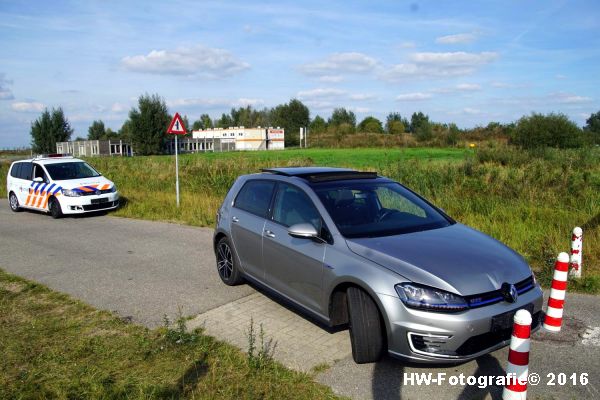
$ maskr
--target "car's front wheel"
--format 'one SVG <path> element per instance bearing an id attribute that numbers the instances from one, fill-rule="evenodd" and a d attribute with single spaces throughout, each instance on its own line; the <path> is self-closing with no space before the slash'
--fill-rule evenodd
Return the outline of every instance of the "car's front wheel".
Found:
<path id="1" fill-rule="evenodd" d="M 224 283 L 230 286 L 241 284 L 243 282 L 243 278 L 239 268 L 237 258 L 229 240 L 227 237 L 223 237 L 218 241 L 216 249 L 216 254 L 218 274 Z"/>
<path id="2" fill-rule="evenodd" d="M 375 303 L 368 293 L 356 287 L 349 287 L 347 290 L 347 303 L 349 319 L 349 327 L 353 359 L 358 364 L 375 362 L 381 359 L 383 353 L 385 342 L 383 333 L 381 316 Z"/>
<path id="3" fill-rule="evenodd" d="M 52 218 L 57 219 L 62 217 L 63 215 L 60 205 L 57 199 L 53 197 L 49 199 L 49 210 L 52 217 Z"/>
<path id="4" fill-rule="evenodd" d="M 10 207 L 13 212 L 17 212 L 21 210 L 17 196 L 16 197 L 15 193 L 11 192 L 9 196 L 9 203 Z"/>

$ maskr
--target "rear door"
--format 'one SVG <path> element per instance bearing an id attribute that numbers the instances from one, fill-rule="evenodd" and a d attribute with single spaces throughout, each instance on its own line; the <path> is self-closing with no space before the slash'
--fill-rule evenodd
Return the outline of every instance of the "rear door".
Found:
<path id="1" fill-rule="evenodd" d="M 22 162 L 18 171 L 19 176 L 16 182 L 15 186 L 18 187 L 18 192 L 16 192 L 19 199 L 19 204 L 22 206 L 29 206 L 28 202 L 31 198 L 30 193 L 32 182 L 32 162 Z"/>
<path id="2" fill-rule="evenodd" d="M 245 273 L 263 282 L 264 276 L 264 270 L 262 260 L 262 251 L 263 233 L 266 217 L 270 211 L 270 206 L 276 182 L 267 180 L 249 180 L 243 185 L 235 199 L 230 215 L 231 220 L 230 222 L 233 245 L 240 260 L 243 269 Z"/>
<path id="3" fill-rule="evenodd" d="M 288 228 L 293 225 L 301 223 L 308 223 L 314 226 L 318 232 L 326 231 L 321 215 L 307 194 L 299 187 L 287 183 L 279 182 L 276 191 L 271 219 L 266 222 L 264 231 L 263 248 L 263 257 L 265 268 L 265 281 L 272 288 L 302 305 L 318 313 L 325 314 L 320 308 L 322 293 L 323 261 L 327 244 L 303 238 L 294 238 L 288 234 Z"/>

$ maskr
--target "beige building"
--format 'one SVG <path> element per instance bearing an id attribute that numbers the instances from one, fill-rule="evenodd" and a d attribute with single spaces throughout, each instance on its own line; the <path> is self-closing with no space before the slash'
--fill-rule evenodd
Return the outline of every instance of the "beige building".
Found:
<path id="1" fill-rule="evenodd" d="M 241 127 L 220 128 L 192 131 L 193 140 L 198 140 L 206 144 L 203 148 L 208 148 L 212 142 L 212 151 L 220 151 L 235 150 L 239 151 L 248 150 L 268 150 L 285 149 L 284 141 L 285 137 L 284 129 L 279 127 L 275 128 L 271 127 L 267 128 L 247 128 Z"/>

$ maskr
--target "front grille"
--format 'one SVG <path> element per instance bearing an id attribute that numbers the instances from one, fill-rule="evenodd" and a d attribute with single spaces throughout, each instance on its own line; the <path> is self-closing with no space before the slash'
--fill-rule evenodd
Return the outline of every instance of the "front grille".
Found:
<path id="1" fill-rule="evenodd" d="M 494 291 L 473 295 L 465 297 L 470 307 L 473 308 L 494 304 L 504 300 L 504 298 L 500 289 Z M 524 280 L 519 282 L 515 284 L 515 288 L 516 288 L 519 295 L 523 294 L 534 288 L 534 280 L 532 275 Z"/>
<path id="2" fill-rule="evenodd" d="M 90 192 L 80 192 L 82 197 L 83 196 L 97 195 L 97 191 L 92 191 Z M 112 187 L 108 189 L 98 191 L 102 194 L 106 194 L 114 192 L 113 191 Z"/>
<path id="3" fill-rule="evenodd" d="M 512 334 L 512 328 L 508 328 L 497 331 L 485 333 L 480 335 L 474 336 L 465 341 L 456 351 L 456 354 L 460 356 L 468 356 L 482 351 L 495 346 L 510 339 Z M 534 331 L 539 326 L 541 315 L 541 311 L 539 311 L 532 315 L 532 320 L 531 331 Z"/>
<path id="4" fill-rule="evenodd" d="M 110 208 L 117 206 L 118 206 L 119 202 L 118 201 L 114 201 L 112 202 L 107 202 L 96 204 L 84 205 L 83 207 L 84 211 L 93 211 L 105 209 Z"/>

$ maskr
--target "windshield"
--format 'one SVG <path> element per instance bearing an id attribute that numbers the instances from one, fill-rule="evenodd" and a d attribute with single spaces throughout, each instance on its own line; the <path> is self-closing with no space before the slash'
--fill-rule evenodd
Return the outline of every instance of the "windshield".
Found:
<path id="1" fill-rule="evenodd" d="M 69 162 L 65 163 L 46 164 L 45 167 L 53 180 L 60 180 L 81 179 L 101 176 L 94 168 L 93 168 L 85 162 Z"/>
<path id="2" fill-rule="evenodd" d="M 451 221 L 420 198 L 399 184 L 392 182 L 346 182 L 315 187 L 315 191 L 319 197 L 343 236 L 350 238 L 373 237 L 394 235 L 440 228 L 451 225 Z"/>

